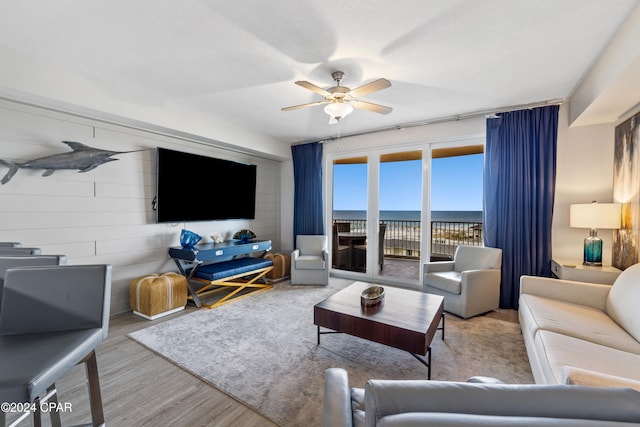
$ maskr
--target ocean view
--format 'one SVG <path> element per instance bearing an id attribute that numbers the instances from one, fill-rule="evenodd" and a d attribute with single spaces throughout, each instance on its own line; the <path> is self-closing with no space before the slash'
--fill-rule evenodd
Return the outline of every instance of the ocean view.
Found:
<path id="1" fill-rule="evenodd" d="M 432 211 L 431 216 L 432 221 L 445 222 L 473 222 L 477 223 L 482 222 L 482 211 Z M 381 211 L 380 216 L 380 220 L 416 221 L 420 221 L 420 211 Z M 366 220 L 366 211 L 358 210 L 335 210 L 333 213 L 333 219 L 340 220 Z"/>

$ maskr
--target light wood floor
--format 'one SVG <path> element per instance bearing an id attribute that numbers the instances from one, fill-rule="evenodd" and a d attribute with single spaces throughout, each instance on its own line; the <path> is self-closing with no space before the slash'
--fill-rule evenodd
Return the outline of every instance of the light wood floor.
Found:
<path id="1" fill-rule="evenodd" d="M 106 424 L 111 427 L 166 426 L 240 426 L 277 426 L 275 424 L 236 400 L 175 365 L 127 337 L 128 333 L 186 314 L 197 309 L 188 305 L 184 311 L 153 321 L 148 321 L 130 313 L 116 315 L 111 318 L 109 337 L 97 350 L 97 355 Z M 77 366 L 57 383 L 60 403 L 72 403 L 72 412 L 61 414 L 63 426 L 90 422 L 90 416 L 86 383 L 83 367 Z M 485 315 L 505 321 L 517 322 L 517 310 L 498 310 Z M 44 426 L 50 426 L 49 420 L 44 416 Z M 21 425 L 30 425 L 25 421 Z"/>
<path id="2" fill-rule="evenodd" d="M 270 426 L 276 425 L 251 409 L 125 336 L 131 332 L 183 314 L 196 309 L 188 306 L 185 311 L 153 321 L 148 321 L 130 313 L 113 316 L 110 325 L 109 338 L 98 348 L 97 355 L 106 424 L 111 427 L 170 426 Z M 72 404 L 72 413 L 62 413 L 63 426 L 90 422 L 90 416 L 85 376 L 82 367 L 78 366 L 58 382 L 59 402 Z M 45 418 L 46 426 L 50 422 Z"/>

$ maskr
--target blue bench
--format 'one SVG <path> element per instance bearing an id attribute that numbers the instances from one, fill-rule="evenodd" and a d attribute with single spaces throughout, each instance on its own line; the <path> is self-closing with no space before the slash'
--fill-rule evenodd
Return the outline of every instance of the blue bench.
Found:
<path id="1" fill-rule="evenodd" d="M 241 298 L 250 295 L 270 289 L 272 285 L 265 283 L 257 283 L 257 281 L 263 278 L 267 273 L 273 269 L 273 262 L 267 259 L 250 257 L 244 257 L 195 267 L 195 272 L 191 269 L 187 270 L 188 277 L 192 280 L 204 283 L 203 287 L 196 291 L 197 297 L 203 297 L 233 287 L 237 288 L 212 304 L 201 304 L 209 308 L 213 308 Z M 250 291 L 242 293 L 245 289 L 250 289 Z"/>

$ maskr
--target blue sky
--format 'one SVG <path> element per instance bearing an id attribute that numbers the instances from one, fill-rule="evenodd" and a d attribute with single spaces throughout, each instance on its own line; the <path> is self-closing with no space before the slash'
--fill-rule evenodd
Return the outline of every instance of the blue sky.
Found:
<path id="1" fill-rule="evenodd" d="M 434 159 L 432 163 L 432 193 L 431 210 L 463 210 L 482 211 L 482 182 L 483 154 Z M 402 162 L 381 162 L 380 181 L 380 210 L 421 210 L 421 161 L 404 161 Z M 334 210 L 366 210 L 366 186 L 367 164 L 340 165 L 334 165 Z"/>

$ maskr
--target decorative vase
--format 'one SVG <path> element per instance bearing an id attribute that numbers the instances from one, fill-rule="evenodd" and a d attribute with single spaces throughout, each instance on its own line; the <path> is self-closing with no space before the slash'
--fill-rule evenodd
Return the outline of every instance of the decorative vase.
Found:
<path id="1" fill-rule="evenodd" d="M 195 233 L 189 230 L 183 229 L 180 236 L 180 242 L 183 248 L 187 248 L 187 249 L 191 248 L 197 244 L 202 238 L 202 237 Z"/>

